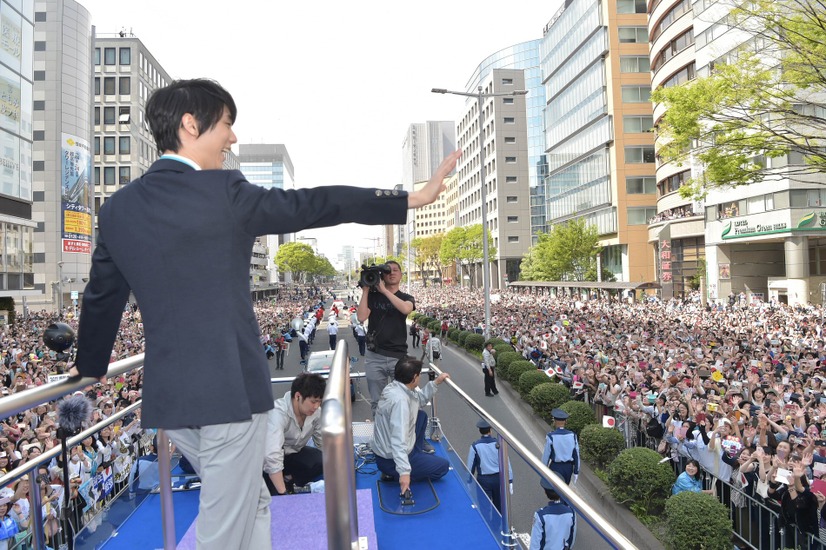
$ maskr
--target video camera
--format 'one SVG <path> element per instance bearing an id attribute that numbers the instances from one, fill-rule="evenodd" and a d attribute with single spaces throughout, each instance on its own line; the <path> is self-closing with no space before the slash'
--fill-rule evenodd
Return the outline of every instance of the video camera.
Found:
<path id="1" fill-rule="evenodd" d="M 368 287 L 366 288 L 374 289 L 378 286 L 382 275 L 391 273 L 390 267 L 386 264 L 381 264 L 377 265 L 373 264 L 369 266 L 362 265 L 358 286 L 362 288 Z"/>

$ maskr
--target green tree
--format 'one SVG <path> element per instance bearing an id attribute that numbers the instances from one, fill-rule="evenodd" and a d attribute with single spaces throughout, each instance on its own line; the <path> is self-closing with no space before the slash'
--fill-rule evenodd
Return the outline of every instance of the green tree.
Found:
<path id="1" fill-rule="evenodd" d="M 274 262 L 278 269 L 283 272 L 292 272 L 297 281 L 302 283 L 306 282 L 307 274 L 313 272 L 316 267 L 316 256 L 312 248 L 305 243 L 291 242 L 280 246 L 274 258 Z"/>
<path id="2" fill-rule="evenodd" d="M 749 32 L 752 38 L 725 56 L 727 63 L 716 63 L 710 76 L 695 79 L 683 85 L 657 89 L 652 95 L 652 102 L 665 104 L 666 110 L 658 125 L 659 155 L 665 160 L 681 165 L 697 161 L 703 169 L 679 190 L 684 197 L 703 197 L 709 189 L 754 183 L 779 175 L 789 176 L 801 181 L 815 182 L 814 176 L 826 170 L 826 110 L 823 103 L 826 81 L 823 60 L 826 56 L 826 11 L 821 0 L 738 0 L 728 19 L 729 26 Z"/>
<path id="3" fill-rule="evenodd" d="M 531 247 L 523 258 L 521 279 L 526 280 L 542 280 L 551 281 L 570 280 L 575 281 L 596 280 L 596 256 L 602 251 L 598 244 L 599 239 L 596 226 L 587 224 L 583 218 L 577 218 L 561 224 L 554 225 L 549 233 L 538 233 L 538 243 Z M 603 275 L 614 276 L 603 270 Z"/>
<path id="4" fill-rule="evenodd" d="M 312 267 L 307 273 L 315 278 L 331 278 L 336 276 L 337 272 L 332 264 L 325 256 L 315 255 Z"/>
<path id="5" fill-rule="evenodd" d="M 450 264 L 458 260 L 463 272 L 471 278 L 471 287 L 476 286 L 474 265 L 482 262 L 483 255 L 482 229 L 481 224 L 471 226 L 454 228 L 443 237 L 440 247 L 439 257 L 442 265 Z M 489 253 L 489 258 L 495 256 L 496 249 L 493 245 L 493 240 L 489 229 L 487 233 Z"/>

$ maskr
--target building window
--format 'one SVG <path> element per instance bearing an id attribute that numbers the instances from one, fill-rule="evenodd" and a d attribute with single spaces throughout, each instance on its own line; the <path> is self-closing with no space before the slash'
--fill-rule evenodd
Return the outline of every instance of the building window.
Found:
<path id="1" fill-rule="evenodd" d="M 620 56 L 620 73 L 644 73 L 650 71 L 650 58 L 647 56 Z"/>
<path id="2" fill-rule="evenodd" d="M 518 216 L 507 216 L 507 222 L 510 223 L 518 223 Z"/>
<path id="3" fill-rule="evenodd" d="M 120 57 L 120 65 L 131 65 L 131 48 L 127 47 L 123 47 L 119 49 Z"/>
<path id="4" fill-rule="evenodd" d="M 651 89 L 650 85 L 646 85 L 642 86 L 622 86 L 622 101 L 628 103 L 641 103 L 650 102 Z"/>
<path id="5" fill-rule="evenodd" d="M 35 12 L 35 22 L 46 22 L 47 20 L 47 12 L 40 11 L 42 12 Z"/>
<path id="6" fill-rule="evenodd" d="M 647 12 L 646 5 L 646 0 L 617 0 L 617 14 L 641 14 Z"/>
<path id="7" fill-rule="evenodd" d="M 94 110 L 94 124 L 99 126 L 100 122 L 100 117 L 101 113 L 100 111 L 100 107 L 95 107 Z"/>
<path id="8" fill-rule="evenodd" d="M 511 78 L 502 78 L 501 82 L 502 84 L 503 85 L 513 85 L 513 79 Z"/>
<path id="9" fill-rule="evenodd" d="M 112 47 L 113 48 L 104 48 L 104 65 L 116 65 L 116 48 Z"/>
<path id="10" fill-rule="evenodd" d="M 506 176 L 506 183 L 516 183 L 518 180 L 517 176 Z"/>
<path id="11" fill-rule="evenodd" d="M 518 159 L 514 156 L 506 156 L 505 158 L 505 162 L 511 164 L 515 164 L 517 160 Z"/>
<path id="12" fill-rule="evenodd" d="M 518 243 L 519 241 L 519 236 L 508 236 L 508 243 Z"/>
<path id="13" fill-rule="evenodd" d="M 104 137 L 104 155 L 115 155 L 115 137 L 110 136 L 108 137 Z"/>
<path id="14" fill-rule="evenodd" d="M 34 41 L 34 51 L 39 52 L 46 51 L 46 42 L 44 41 Z"/>
<path id="15" fill-rule="evenodd" d="M 94 170 L 94 183 L 98 185 L 101 183 L 100 176 L 100 167 L 95 167 Z"/>
<path id="16" fill-rule="evenodd" d="M 99 96 L 101 91 L 101 84 L 100 79 L 101 78 L 97 77 L 94 80 L 94 95 Z"/>
<path id="17" fill-rule="evenodd" d="M 119 139 L 119 154 L 130 154 L 131 150 L 131 140 L 129 136 L 120 136 Z"/>
<path id="18" fill-rule="evenodd" d="M 518 196 L 507 196 L 506 198 L 506 202 L 509 203 L 518 203 Z"/>
<path id="19" fill-rule="evenodd" d="M 94 62 L 95 66 L 99 66 L 101 61 L 101 49 L 99 48 L 95 48 L 94 51 Z"/>
<path id="20" fill-rule="evenodd" d="M 95 137 L 94 140 L 94 154 L 99 156 L 100 152 L 100 137 Z"/>
<path id="21" fill-rule="evenodd" d="M 653 116 L 649 115 L 645 116 L 623 116 L 623 131 L 626 133 L 636 133 L 651 132 L 653 129 Z"/>
<path id="22" fill-rule="evenodd" d="M 619 41 L 621 43 L 648 43 L 648 33 L 646 27 L 619 27 L 618 31 Z"/>
<path id="23" fill-rule="evenodd" d="M 648 225 L 648 220 L 656 216 L 656 207 L 629 207 L 627 210 L 627 225 Z"/>
<path id="24" fill-rule="evenodd" d="M 104 95 L 115 95 L 116 91 L 116 77 L 104 77 Z"/>
<path id="25" fill-rule="evenodd" d="M 503 104 L 510 105 L 510 104 L 514 104 L 514 98 L 512 97 L 504 97 L 503 100 Z"/>
<path id="26" fill-rule="evenodd" d="M 652 194 L 656 192 L 656 179 L 653 177 L 626 177 L 626 194 Z"/>
<path id="27" fill-rule="evenodd" d="M 505 137 L 504 139 L 504 143 L 509 144 L 515 144 L 516 142 L 516 138 L 514 137 Z"/>
<path id="28" fill-rule="evenodd" d="M 625 163 L 655 163 L 655 152 L 653 146 L 632 146 L 630 147 L 625 147 Z"/>
<path id="29" fill-rule="evenodd" d="M 45 131 L 41 130 L 34 130 L 33 133 L 33 141 L 44 141 L 45 139 Z"/>
<path id="30" fill-rule="evenodd" d="M 123 106 L 119 108 L 118 122 L 121 124 L 130 124 L 130 106 Z"/>
<path id="31" fill-rule="evenodd" d="M 104 167 L 104 184 L 109 185 L 115 185 L 115 167 L 106 166 L 108 167 Z"/>
<path id="32" fill-rule="evenodd" d="M 515 118 L 513 117 L 504 117 L 503 122 L 506 124 L 514 124 L 515 122 Z"/>
<path id="33" fill-rule="evenodd" d="M 125 185 L 131 181 L 131 166 L 120 166 L 119 169 L 119 181 L 121 185 Z"/>
<path id="34" fill-rule="evenodd" d="M 115 107 L 104 107 L 104 124 L 115 124 Z"/>
<path id="35" fill-rule="evenodd" d="M 119 95 L 131 95 L 131 77 L 119 77 Z"/>
<path id="36" fill-rule="evenodd" d="M 36 111 L 45 111 L 46 105 L 46 104 L 44 100 L 37 100 L 33 101 L 33 110 Z"/>
<path id="37" fill-rule="evenodd" d="M 46 77 L 46 72 L 44 71 L 34 71 L 33 76 L 33 80 L 36 81 L 45 81 Z"/>

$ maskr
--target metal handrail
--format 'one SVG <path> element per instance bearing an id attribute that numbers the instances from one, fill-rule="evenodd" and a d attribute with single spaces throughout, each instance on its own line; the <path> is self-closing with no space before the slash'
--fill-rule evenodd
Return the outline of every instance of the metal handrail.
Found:
<path id="1" fill-rule="evenodd" d="M 614 527 L 565 483 L 557 474 L 552 471 L 533 453 L 492 416 L 475 402 L 456 384 L 449 377 L 445 382 L 464 400 L 466 404 L 478 414 L 486 419 L 491 426 L 499 435 L 499 441 L 507 444 L 519 454 L 526 463 L 534 469 L 538 475 L 553 486 L 555 492 L 576 509 L 577 511 L 594 530 L 615 548 L 626 550 L 636 550 L 636 546 Z M 509 499 L 504 498 L 502 509 L 502 528 L 503 544 L 509 546 L 513 544 L 511 538 L 512 529 L 510 525 L 508 509 Z M 443 372 L 437 365 L 431 363 L 429 367 L 439 374 Z M 507 458 L 507 452 L 500 454 Z M 507 496 L 508 491 L 502 493 Z"/>
<path id="2" fill-rule="evenodd" d="M 47 402 L 53 401 L 68 394 L 99 382 L 98 378 L 90 377 L 74 377 L 57 382 L 47 384 L 18 393 L 12 394 L 0 400 L 0 420 L 27 410 Z M 143 365 L 144 354 L 139 354 L 134 356 L 111 363 L 106 374 L 107 379 L 118 376 Z"/>
<path id="3" fill-rule="evenodd" d="M 328 550 L 358 550 L 358 521 L 356 497 L 355 467 L 351 413 L 348 346 L 346 341 L 342 339 L 338 343 L 333 357 L 322 406 L 321 425 L 323 452 L 322 456 L 325 485 L 325 495 Z"/>

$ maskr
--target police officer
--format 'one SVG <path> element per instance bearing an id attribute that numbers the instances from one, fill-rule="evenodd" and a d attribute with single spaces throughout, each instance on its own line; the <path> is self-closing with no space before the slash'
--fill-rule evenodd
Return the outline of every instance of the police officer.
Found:
<path id="1" fill-rule="evenodd" d="M 531 533 L 530 550 L 567 550 L 573 547 L 576 534 L 576 517 L 573 509 L 561 500 L 557 493 L 551 489 L 544 490 L 549 500 L 548 505 L 540 509 L 535 513 Z"/>
<path id="2" fill-rule="evenodd" d="M 566 422 L 569 415 L 561 409 L 553 409 L 552 413 L 555 429 L 547 434 L 542 460 L 550 469 L 570 484 L 573 475 L 575 483 L 579 472 L 580 462 L 580 455 L 578 439 L 575 433 L 565 428 Z M 548 489 L 554 488 L 543 477 L 540 482 L 543 488 Z"/>
<path id="3" fill-rule="evenodd" d="M 476 425 L 479 430 L 481 437 L 471 444 L 466 464 L 468 465 L 472 474 L 476 476 L 477 481 L 496 508 L 501 512 L 501 501 L 499 476 L 500 472 L 498 450 L 499 446 L 496 439 L 491 434 L 491 427 L 485 419 L 480 419 Z M 512 470 L 509 463 L 509 481 L 512 482 Z"/>

